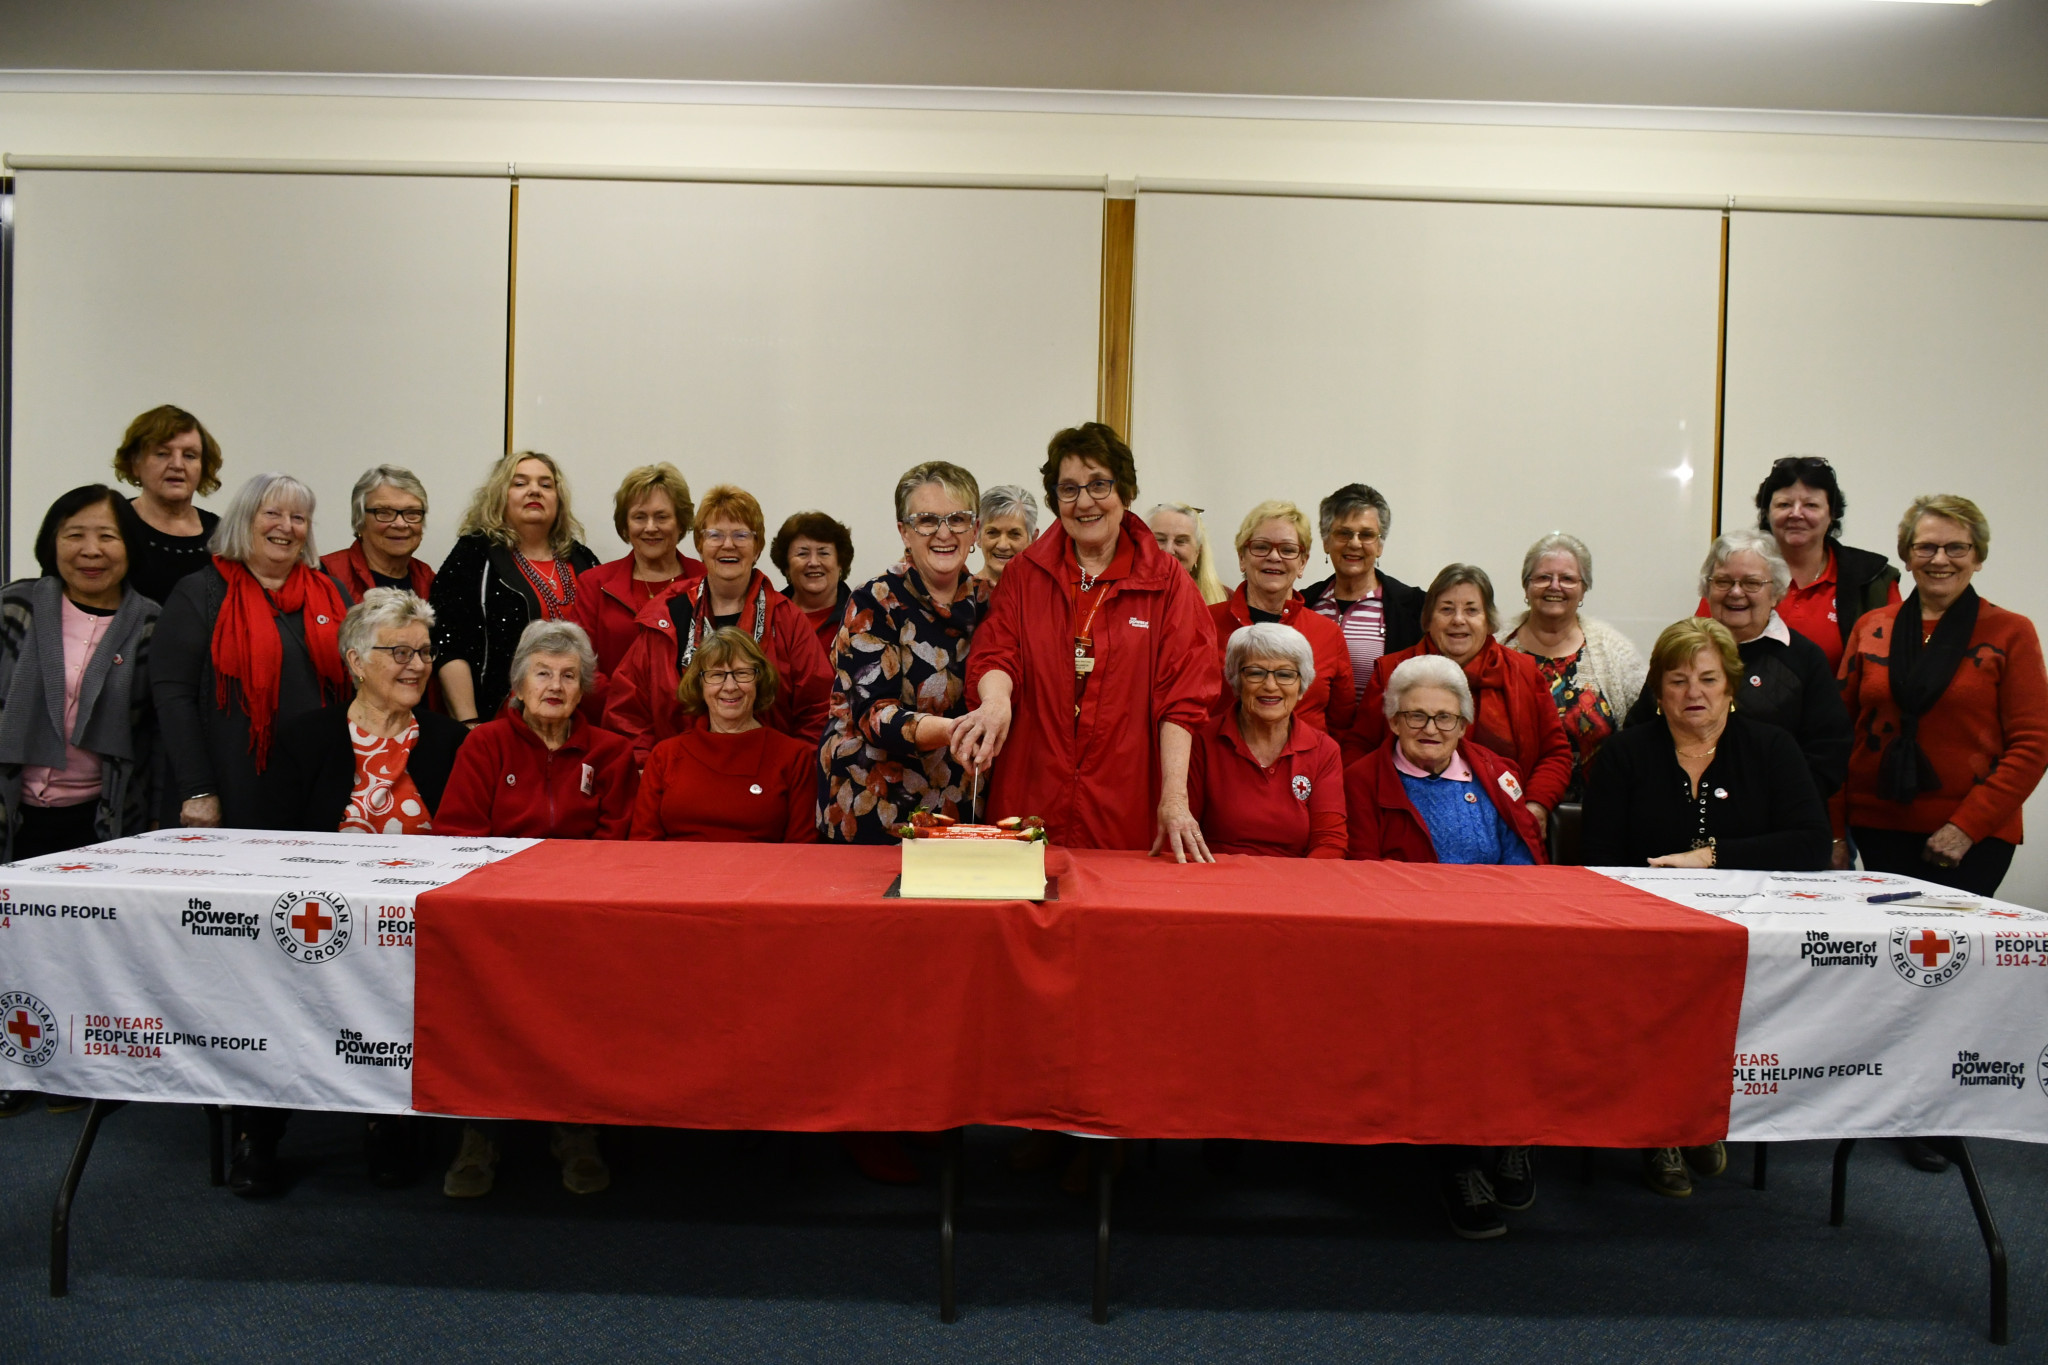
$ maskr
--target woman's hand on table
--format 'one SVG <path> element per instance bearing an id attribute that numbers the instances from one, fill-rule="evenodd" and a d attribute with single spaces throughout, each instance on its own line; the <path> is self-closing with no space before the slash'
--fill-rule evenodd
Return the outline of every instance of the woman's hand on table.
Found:
<path id="1" fill-rule="evenodd" d="M 1177 862 L 1215 862 L 1207 847 L 1198 822 L 1193 816 L 1185 798 L 1167 797 L 1161 801 L 1158 811 L 1158 830 L 1150 853 L 1157 855 L 1165 848 L 1171 848 Z"/>
<path id="2" fill-rule="evenodd" d="M 1647 865 L 1651 867 L 1678 868 L 1710 868 L 1715 866 L 1714 849 L 1709 846 L 1678 853 L 1651 858 Z"/>
<path id="3" fill-rule="evenodd" d="M 1833 870 L 1843 871 L 1851 869 L 1852 859 L 1850 845 L 1846 839 L 1835 839 L 1831 850 L 1830 865 Z"/>
<path id="4" fill-rule="evenodd" d="M 1939 867 L 1952 868 L 1959 864 L 1973 845 L 1974 841 L 1953 823 L 1946 823 L 1927 838 L 1923 856 L 1925 860 Z"/>
<path id="5" fill-rule="evenodd" d="M 222 822 L 222 809 L 220 799 L 217 795 L 204 795 L 187 799 L 181 805 L 180 820 L 182 827 L 197 828 L 218 828 Z"/>

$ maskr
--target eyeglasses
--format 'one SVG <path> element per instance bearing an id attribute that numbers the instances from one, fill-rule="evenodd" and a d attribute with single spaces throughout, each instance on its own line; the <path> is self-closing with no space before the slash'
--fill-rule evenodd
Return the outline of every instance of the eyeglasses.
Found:
<path id="1" fill-rule="evenodd" d="M 390 524 L 396 521 L 409 525 L 421 525 L 426 514 L 425 509 L 402 509 L 383 506 L 365 507 L 366 516 L 380 524 Z"/>
<path id="2" fill-rule="evenodd" d="M 1973 543 L 1954 542 L 1942 544 L 1924 542 L 1914 542 L 1909 547 L 1910 557 L 1915 560 L 1925 561 L 1933 559 L 1939 551 L 1952 561 L 1960 561 L 1970 556 L 1976 550 Z"/>
<path id="3" fill-rule="evenodd" d="M 962 511 L 942 517 L 936 514 L 918 514 L 904 520 L 901 524 L 910 528 L 923 537 L 931 538 L 943 527 L 956 535 L 965 535 L 972 532 L 978 520 L 974 514 Z"/>
<path id="4" fill-rule="evenodd" d="M 1462 715 L 1455 713 L 1430 713 L 1417 710 L 1404 710 L 1395 713 L 1393 719 L 1405 728 L 1414 731 L 1433 729 L 1448 733 L 1464 723 Z"/>
<path id="5" fill-rule="evenodd" d="M 1337 529 L 1327 533 L 1326 540 L 1335 543 L 1368 545 L 1378 542 L 1381 538 L 1381 532 L 1374 530 L 1349 530 Z"/>
<path id="6" fill-rule="evenodd" d="M 754 536 L 751 530 L 724 531 L 720 530 L 699 530 L 698 535 L 705 544 L 714 545 L 730 544 L 736 547 L 744 548 L 753 541 Z"/>
<path id="7" fill-rule="evenodd" d="M 1089 481 L 1086 485 L 1063 482 L 1056 485 L 1054 490 L 1060 504 L 1074 504 L 1084 490 L 1092 500 L 1099 502 L 1108 498 L 1115 490 L 1115 481 L 1107 478 L 1100 478 Z"/>
<path id="8" fill-rule="evenodd" d="M 716 687 L 724 685 L 729 682 L 744 686 L 751 685 L 756 681 L 757 673 L 754 668 L 731 668 L 720 670 L 707 670 L 701 677 L 705 684 Z"/>
<path id="9" fill-rule="evenodd" d="M 1762 594 L 1772 587 L 1770 579 L 1755 577 L 1736 578 L 1726 575 L 1714 575 L 1707 580 L 1712 593 L 1725 595 L 1731 590 L 1739 587 L 1744 594 L 1752 596 Z"/>
<path id="10" fill-rule="evenodd" d="M 401 668 L 409 666 L 416 659 L 429 664 L 433 661 L 434 655 L 431 648 L 417 648 L 405 645 L 395 646 L 370 646 L 372 651 L 390 653 L 394 664 Z"/>
<path id="11" fill-rule="evenodd" d="M 1582 581 L 1579 576 L 1567 574 L 1546 574 L 1534 576 L 1527 580 L 1527 586 L 1568 588 L 1579 587 Z"/>
<path id="12" fill-rule="evenodd" d="M 1292 668 L 1269 669 L 1261 667 L 1245 667 L 1240 669 L 1239 676 L 1241 682 L 1248 682 L 1255 685 L 1262 684 L 1270 679 L 1284 687 L 1299 684 L 1301 676 L 1299 670 Z"/>
<path id="13" fill-rule="evenodd" d="M 1276 556 L 1284 562 L 1292 562 L 1302 557 L 1302 548 L 1299 544 L 1253 540 L 1246 544 L 1245 551 L 1251 558 L 1260 559 Z"/>

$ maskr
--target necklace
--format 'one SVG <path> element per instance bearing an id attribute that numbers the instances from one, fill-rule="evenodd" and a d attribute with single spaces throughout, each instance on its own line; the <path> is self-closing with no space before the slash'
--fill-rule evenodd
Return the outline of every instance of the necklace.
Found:
<path id="1" fill-rule="evenodd" d="M 1099 580 L 1100 573 L 1091 574 L 1084 566 L 1080 566 L 1076 561 L 1079 573 L 1079 586 L 1081 591 L 1085 593 L 1091 591 Z"/>
<path id="2" fill-rule="evenodd" d="M 1707 747 L 1704 751 L 1689 753 L 1683 750 L 1676 750 L 1680 758 L 1710 758 L 1717 752 L 1718 745 Z"/>

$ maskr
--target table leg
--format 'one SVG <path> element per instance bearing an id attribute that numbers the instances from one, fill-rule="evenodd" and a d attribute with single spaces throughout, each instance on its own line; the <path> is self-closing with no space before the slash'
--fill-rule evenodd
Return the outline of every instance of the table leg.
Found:
<path id="1" fill-rule="evenodd" d="M 952 1323 L 957 1320 L 955 1234 L 958 1206 L 964 1129 L 956 1127 L 946 1132 L 943 1138 L 943 1163 L 941 1175 L 940 1262 L 940 1316 L 942 1323 Z"/>
<path id="2" fill-rule="evenodd" d="M 1092 1311 L 1092 1320 L 1097 1324 L 1106 1324 L 1108 1320 L 1111 1209 L 1113 1190 L 1115 1143 L 1111 1141 L 1096 1141 L 1091 1144 L 1090 1154 L 1097 1200 L 1097 1229 Z"/>
<path id="3" fill-rule="evenodd" d="M 1761 1191 L 1766 1189 L 1767 1175 L 1767 1158 L 1768 1144 L 1761 1141 L 1754 1143 L 1752 1185 L 1755 1190 Z"/>
<path id="4" fill-rule="evenodd" d="M 2007 1255 L 1987 1202 L 1966 1139 L 1954 1137 L 1942 1141 L 1960 1171 L 1989 1257 L 1990 1291 L 1990 1323 L 1989 1338 L 1993 1343 L 2003 1345 L 2009 1343 L 2008 1312 Z"/>
<path id="5" fill-rule="evenodd" d="M 207 1122 L 209 1136 L 210 1184 L 216 1188 L 226 1185 L 226 1137 L 224 1128 L 228 1121 L 228 1110 L 226 1106 L 208 1104 L 200 1106 Z"/>
<path id="6" fill-rule="evenodd" d="M 64 1297 L 68 1292 L 68 1262 L 70 1209 L 101 1124 L 106 1117 L 123 1106 L 127 1101 L 94 1099 L 90 1106 L 83 1129 L 60 1189 L 53 1209 L 50 1258 L 50 1297 Z"/>
<path id="7" fill-rule="evenodd" d="M 1856 1145 L 1856 1139 L 1845 1139 L 1839 1143 L 1833 1157 L 1832 1189 L 1829 1225 L 1839 1227 L 1844 1224 L 1846 1212 L 1847 1175 L 1849 1158 Z"/>

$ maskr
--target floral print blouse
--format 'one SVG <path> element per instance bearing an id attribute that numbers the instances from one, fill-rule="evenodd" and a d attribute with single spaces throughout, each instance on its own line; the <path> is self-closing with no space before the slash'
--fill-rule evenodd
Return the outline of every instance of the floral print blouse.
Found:
<path id="1" fill-rule="evenodd" d="M 820 834 L 825 841 L 880 844 L 894 841 L 888 829 L 922 807 L 965 820 L 970 817 L 971 780 L 945 747 L 919 751 L 907 734 L 919 716 L 956 717 L 965 713 L 965 666 L 972 635 L 986 612 L 991 587 L 982 580 L 963 577 L 959 596 L 950 605 L 937 604 L 906 560 L 852 591 L 843 622 L 830 650 L 836 676 L 821 753 Z"/>

